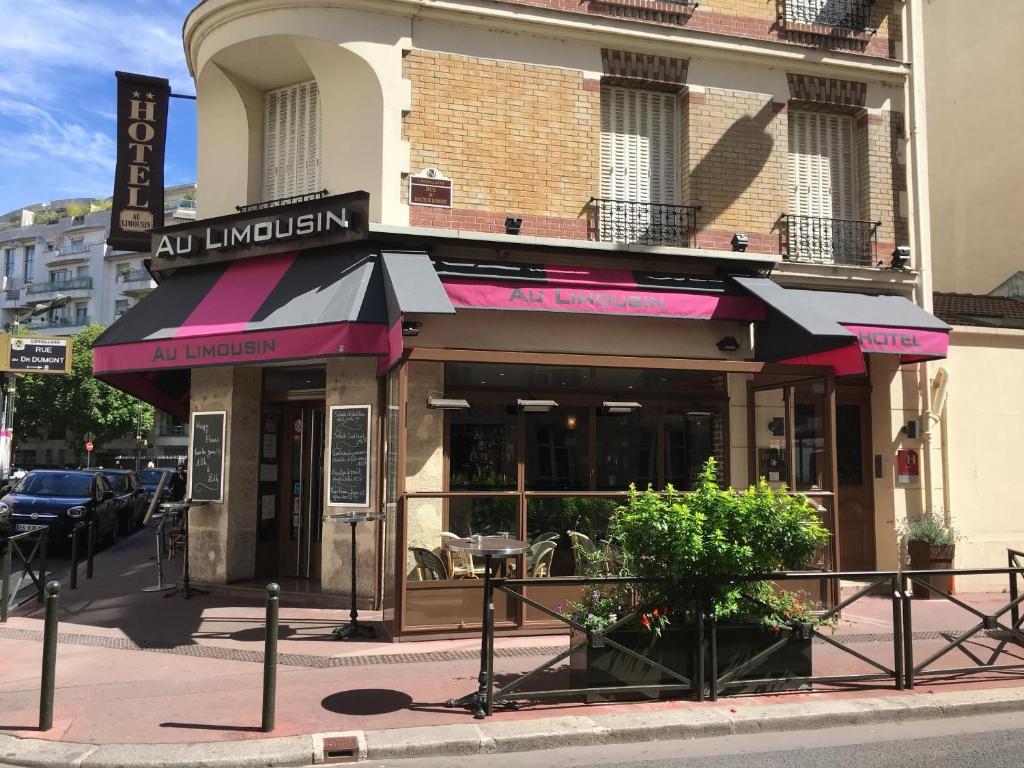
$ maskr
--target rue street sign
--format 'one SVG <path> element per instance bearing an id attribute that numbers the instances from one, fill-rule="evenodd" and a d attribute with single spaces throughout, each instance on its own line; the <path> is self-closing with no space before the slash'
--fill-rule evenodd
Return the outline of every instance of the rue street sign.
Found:
<path id="1" fill-rule="evenodd" d="M 23 337 L 0 334 L 0 371 L 65 375 L 70 373 L 72 356 L 72 339 L 65 337 Z"/>

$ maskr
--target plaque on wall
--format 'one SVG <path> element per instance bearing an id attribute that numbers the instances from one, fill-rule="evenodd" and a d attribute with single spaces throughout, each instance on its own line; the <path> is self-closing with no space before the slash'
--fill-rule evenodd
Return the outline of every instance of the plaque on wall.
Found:
<path id="1" fill-rule="evenodd" d="M 371 405 L 351 406 L 331 406 L 330 411 L 330 421 L 328 435 L 329 475 L 328 506 L 369 507 L 370 425 Z"/>
<path id="2" fill-rule="evenodd" d="M 409 205 L 452 208 L 453 182 L 438 170 L 433 168 L 428 168 L 418 174 L 409 176 Z"/>
<path id="3" fill-rule="evenodd" d="M 189 496 L 192 500 L 219 503 L 223 502 L 224 456 L 226 411 L 196 412 L 191 414 L 190 424 L 189 461 L 188 468 Z"/>

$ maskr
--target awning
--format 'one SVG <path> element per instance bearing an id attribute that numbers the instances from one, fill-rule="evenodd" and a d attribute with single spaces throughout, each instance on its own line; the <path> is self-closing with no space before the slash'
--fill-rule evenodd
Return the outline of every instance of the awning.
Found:
<path id="1" fill-rule="evenodd" d="M 456 308 L 624 315 L 670 318 L 754 321 L 766 317 L 762 303 L 723 279 L 711 277 L 670 275 L 635 271 L 549 265 L 497 264 L 436 260 L 435 269 L 451 302 Z"/>
<path id="2" fill-rule="evenodd" d="M 767 321 L 756 326 L 755 352 L 759 360 L 767 361 L 832 366 L 837 376 L 865 373 L 864 353 L 899 354 L 901 364 L 947 357 L 950 326 L 903 297 L 883 295 L 788 289 L 767 278 L 735 276 L 733 281 L 769 307 Z"/>
<path id="3" fill-rule="evenodd" d="M 110 383 L 176 415 L 188 414 L 188 370 L 195 367 L 309 359 L 333 356 L 377 356 L 379 369 L 388 367 L 402 355 L 401 316 L 406 312 L 455 311 L 436 301 L 443 292 L 426 253 L 378 254 L 327 249 L 293 252 L 177 270 L 99 337 L 94 348 L 94 373 Z M 435 301 L 420 300 L 406 288 L 418 279 L 424 293 Z"/>

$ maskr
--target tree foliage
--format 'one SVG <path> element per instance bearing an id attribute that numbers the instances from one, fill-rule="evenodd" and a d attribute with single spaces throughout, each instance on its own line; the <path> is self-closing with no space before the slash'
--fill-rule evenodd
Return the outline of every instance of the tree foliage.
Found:
<path id="1" fill-rule="evenodd" d="M 14 427 L 16 435 L 41 436 L 57 431 L 67 434 L 68 446 L 81 452 L 88 432 L 95 435 L 93 441 L 97 448 L 113 440 L 134 435 L 138 424 L 144 433 L 152 427 L 155 414 L 154 408 L 106 384 L 93 376 L 93 344 L 104 329 L 103 325 L 94 324 L 86 327 L 73 339 L 72 371 L 68 376 L 33 374 L 27 375 L 17 383 Z"/>

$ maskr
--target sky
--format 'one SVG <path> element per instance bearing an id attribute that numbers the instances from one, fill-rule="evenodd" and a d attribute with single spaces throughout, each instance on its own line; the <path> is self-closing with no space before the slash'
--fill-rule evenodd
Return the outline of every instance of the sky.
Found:
<path id="1" fill-rule="evenodd" d="M 0 213 L 39 202 L 70 197 L 107 197 L 112 194 L 116 120 L 116 70 L 167 78 L 174 93 L 195 94 L 195 89 L 184 58 L 181 35 L 183 21 L 196 0 L 0 0 L 0 24 L 4 30 L 0 49 Z M 170 99 L 165 178 L 167 186 L 195 181 L 195 101 Z"/>

